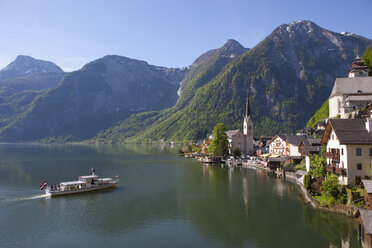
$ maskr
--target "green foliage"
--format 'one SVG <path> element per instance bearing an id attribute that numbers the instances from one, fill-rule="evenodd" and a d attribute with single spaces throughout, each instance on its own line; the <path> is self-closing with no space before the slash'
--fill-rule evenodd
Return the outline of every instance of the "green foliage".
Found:
<path id="1" fill-rule="evenodd" d="M 314 195 L 315 190 L 314 187 L 314 181 L 312 177 L 310 172 L 309 171 L 306 175 L 305 173 L 304 182 L 304 186 L 308 193 L 311 193 L 309 194 Z"/>
<path id="2" fill-rule="evenodd" d="M 295 171 L 297 171 L 301 170 L 306 172 L 306 166 L 304 161 L 302 159 L 301 162 L 295 166 Z"/>
<path id="3" fill-rule="evenodd" d="M 325 167 L 326 163 L 326 159 L 315 154 L 314 154 L 310 156 L 311 165 L 314 167 L 311 171 L 311 175 L 315 178 L 324 178 L 326 174 L 326 169 Z"/>
<path id="4" fill-rule="evenodd" d="M 321 196 L 322 197 L 317 200 L 319 200 L 321 205 L 328 207 L 330 207 L 335 204 L 345 204 L 347 200 L 347 192 L 345 187 L 341 187 L 339 183 L 338 176 L 334 174 L 332 174 L 327 176 L 327 177 L 322 183 L 321 190 L 322 188 Z"/>
<path id="5" fill-rule="evenodd" d="M 241 155 L 241 151 L 239 147 L 234 147 L 232 152 L 234 157 L 240 157 Z"/>
<path id="6" fill-rule="evenodd" d="M 212 132 L 214 137 L 211 143 L 208 148 L 211 153 L 217 156 L 221 156 L 228 155 L 228 145 L 227 136 L 225 133 L 227 130 L 226 126 L 222 123 L 219 123 L 214 127 L 213 132 Z"/>
<path id="7" fill-rule="evenodd" d="M 330 101 L 326 100 L 323 105 L 322 105 L 320 109 L 318 109 L 315 113 L 310 119 L 306 125 L 308 127 L 315 127 L 318 122 L 321 121 L 326 118 L 329 118 L 329 102 Z"/>
<path id="8" fill-rule="evenodd" d="M 328 175 L 326 179 L 323 182 L 321 187 L 322 191 L 322 195 L 323 193 L 326 195 L 333 197 L 334 199 L 338 199 L 339 196 L 341 192 L 340 191 L 340 186 L 338 178 L 338 176 L 334 174 L 330 174 L 332 175 Z"/>
<path id="9" fill-rule="evenodd" d="M 363 56 L 362 55 L 362 59 L 366 62 L 366 64 L 369 68 L 370 69 L 369 76 L 372 76 L 372 48 L 368 47 L 367 47 L 365 52 Z"/>
<path id="10" fill-rule="evenodd" d="M 193 152 L 197 152 L 197 153 L 201 152 L 201 148 L 198 147 L 194 145 L 191 147 L 191 151 Z"/>

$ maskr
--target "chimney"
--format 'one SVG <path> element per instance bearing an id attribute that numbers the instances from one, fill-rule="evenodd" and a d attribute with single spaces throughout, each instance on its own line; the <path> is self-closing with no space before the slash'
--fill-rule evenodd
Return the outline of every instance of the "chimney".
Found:
<path id="1" fill-rule="evenodd" d="M 371 109 L 369 117 L 366 118 L 366 123 L 365 121 L 366 128 L 368 132 L 372 132 L 372 111 Z"/>

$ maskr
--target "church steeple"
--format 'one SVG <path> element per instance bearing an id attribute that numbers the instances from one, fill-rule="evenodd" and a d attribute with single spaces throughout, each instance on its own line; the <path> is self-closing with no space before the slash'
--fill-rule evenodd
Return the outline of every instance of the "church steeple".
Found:
<path id="1" fill-rule="evenodd" d="M 246 104 L 246 112 L 245 117 L 247 117 L 251 115 L 250 107 L 249 98 L 249 94 L 247 89 Z"/>
<path id="2" fill-rule="evenodd" d="M 249 93 L 247 89 L 246 104 L 246 110 L 243 122 L 243 126 L 244 144 L 244 150 L 243 154 L 252 154 L 253 152 L 253 121 L 251 116 L 251 112 L 249 98 Z"/>

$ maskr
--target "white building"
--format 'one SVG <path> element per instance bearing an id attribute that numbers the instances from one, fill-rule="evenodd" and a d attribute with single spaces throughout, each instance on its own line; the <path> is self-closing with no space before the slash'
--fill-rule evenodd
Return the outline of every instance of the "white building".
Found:
<path id="1" fill-rule="evenodd" d="M 348 77 L 344 78 L 336 78 L 336 80 L 329 99 L 329 117 L 334 118 L 339 117 L 343 119 L 354 115 L 357 111 L 367 107 L 368 103 L 372 101 L 372 77 L 369 77 L 368 74 L 369 70 L 364 61 L 357 57 L 355 61 L 353 62 L 352 67 L 348 74 Z"/>
<path id="2" fill-rule="evenodd" d="M 340 183 L 344 185 L 348 185 L 354 183 L 359 184 L 362 179 L 368 178 L 368 174 L 371 169 L 372 157 L 372 123 L 371 118 L 364 119 L 330 119 L 327 126 L 325 133 L 321 141 L 323 145 L 326 145 L 326 156 L 327 164 L 326 168 L 328 172 L 334 173 L 338 175 Z"/>
<path id="3" fill-rule="evenodd" d="M 285 135 L 275 135 L 269 142 L 269 153 L 273 155 L 275 155 L 286 156 L 287 152 L 287 142 L 286 144 L 287 136 Z"/>

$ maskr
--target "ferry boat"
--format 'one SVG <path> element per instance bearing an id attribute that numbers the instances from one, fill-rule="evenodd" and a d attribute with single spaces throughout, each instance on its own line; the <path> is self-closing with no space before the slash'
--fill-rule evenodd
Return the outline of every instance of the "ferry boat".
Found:
<path id="1" fill-rule="evenodd" d="M 40 188 L 41 190 L 45 188 L 46 195 L 51 196 L 63 195 L 77 193 L 85 192 L 116 187 L 119 181 L 119 177 L 117 175 L 115 181 L 111 178 L 99 178 L 98 175 L 95 175 L 95 171 L 92 167 L 92 174 L 85 176 L 79 176 L 78 180 L 76 181 L 62 182 L 57 185 L 53 185 L 47 186 L 46 181 L 44 181 Z"/>

